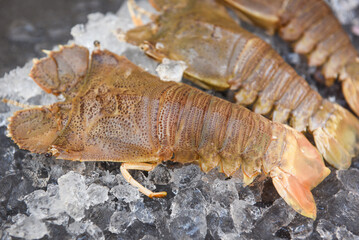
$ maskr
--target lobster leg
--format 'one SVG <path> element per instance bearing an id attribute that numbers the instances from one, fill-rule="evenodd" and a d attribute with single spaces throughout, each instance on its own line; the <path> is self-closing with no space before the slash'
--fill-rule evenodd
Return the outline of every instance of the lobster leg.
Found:
<path id="1" fill-rule="evenodd" d="M 136 14 L 134 10 L 136 5 L 134 1 L 135 0 L 129 0 L 128 2 L 127 0 L 127 5 L 129 12 L 131 16 L 132 22 L 136 25 L 134 26 L 139 26 L 143 25 L 143 23 L 140 16 L 136 16 Z"/>
<path id="2" fill-rule="evenodd" d="M 2 102 L 15 106 L 25 109 L 38 107 L 35 105 L 24 104 L 10 99 L 3 98 L 5 99 L 2 99 Z"/>
<path id="3" fill-rule="evenodd" d="M 138 190 L 147 196 L 151 198 L 161 198 L 166 196 L 168 194 L 165 192 L 157 192 L 155 193 L 151 191 L 142 185 L 134 179 L 133 178 L 128 171 L 129 170 L 134 170 L 151 171 L 156 167 L 158 163 L 148 164 L 150 163 L 122 163 L 121 167 L 120 168 L 122 174 L 126 181 L 130 183 L 133 186 L 138 188 Z"/>
<path id="4" fill-rule="evenodd" d="M 155 14 L 151 13 L 140 7 L 135 3 L 135 0 L 128 0 L 127 3 L 128 9 L 132 20 L 135 25 L 136 26 L 140 26 L 144 25 L 142 19 L 141 20 L 141 15 L 144 15 L 151 19 L 153 19 L 157 16 Z M 136 10 L 138 13 L 138 17 L 135 12 Z"/>

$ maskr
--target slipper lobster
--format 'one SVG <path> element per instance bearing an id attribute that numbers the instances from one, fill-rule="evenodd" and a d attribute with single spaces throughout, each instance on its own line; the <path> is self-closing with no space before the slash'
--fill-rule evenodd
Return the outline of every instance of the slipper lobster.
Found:
<path id="1" fill-rule="evenodd" d="M 48 57 L 36 61 L 31 71 L 30 75 L 39 86 L 48 93 L 64 95 L 65 100 L 48 106 L 32 107 L 15 112 L 8 127 L 9 135 L 19 147 L 37 153 L 50 153 L 60 159 L 83 161 L 107 161 L 122 162 L 121 171 L 126 180 L 149 197 L 164 197 L 166 192 L 153 193 L 132 178 L 127 169 L 135 169 L 149 171 L 162 161 L 169 160 L 182 163 L 196 162 L 205 173 L 218 166 L 222 172 L 229 176 L 239 169 L 243 172 L 244 182 L 249 185 L 258 174 L 268 174 L 273 180 L 274 186 L 287 203 L 302 215 L 312 218 L 316 218 L 316 205 L 310 190 L 319 184 L 330 172 L 324 163 L 320 154 L 302 134 L 287 126 L 271 121 L 240 106 L 215 97 L 182 83 L 165 82 L 138 67 L 125 58 L 106 50 L 94 49 L 89 61 L 89 51 L 84 47 L 74 45 L 62 47 L 59 51 L 48 52 Z"/>
<path id="2" fill-rule="evenodd" d="M 347 169 L 351 164 L 351 158 L 358 154 L 359 146 L 359 122 L 357 118 L 341 106 L 323 99 L 317 92 L 313 90 L 303 78 L 296 73 L 294 69 L 283 60 L 269 44 L 240 27 L 229 15 L 224 7 L 212 0 L 196 1 L 151 0 L 152 5 L 158 10 L 162 11 L 160 15 L 152 16 L 153 20 L 149 23 L 119 34 L 120 39 L 137 46 L 143 49 L 148 56 L 160 61 L 165 58 L 184 61 L 188 66 L 184 73 L 186 77 L 202 87 L 220 90 L 230 89 L 235 91 L 235 101 L 239 104 L 249 106 L 257 113 L 271 116 L 275 122 L 288 123 L 298 131 L 308 131 L 313 134 L 315 143 L 319 151 L 330 164 L 339 169 Z"/>
<path id="3" fill-rule="evenodd" d="M 307 55 L 309 65 L 318 67 L 322 66 L 322 73 L 325 79 L 326 86 L 331 86 L 336 79 L 342 81 L 342 91 L 347 102 L 353 111 L 359 116 L 359 55 L 346 33 L 328 5 L 322 0 L 276 0 L 272 1 L 254 0 L 223 0 L 238 11 L 240 17 L 244 20 L 255 24 L 267 29 L 269 33 L 279 32 L 279 34 L 284 40 L 294 42 L 293 47 L 295 52 Z"/>

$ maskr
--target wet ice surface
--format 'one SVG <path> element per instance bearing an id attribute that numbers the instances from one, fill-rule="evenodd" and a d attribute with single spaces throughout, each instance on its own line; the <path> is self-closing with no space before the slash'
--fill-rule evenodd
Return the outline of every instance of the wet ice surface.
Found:
<path id="1" fill-rule="evenodd" d="M 164 58 L 161 63 L 156 69 L 156 71 L 161 80 L 166 81 L 173 81 L 178 82 L 182 81 L 183 73 L 187 67 L 184 61 L 175 61 L 165 58 Z"/>
<path id="2" fill-rule="evenodd" d="M 313 191 L 318 207 L 318 220 L 313 221 L 298 214 L 285 203 L 276 192 L 270 180 L 256 181 L 253 186 L 243 187 L 240 176 L 235 176 L 229 179 L 215 170 L 206 175 L 195 165 L 180 165 L 167 162 L 160 165 L 150 173 L 132 171 L 133 177 L 151 190 L 169 192 L 165 199 L 149 199 L 141 194 L 124 180 L 119 170 L 120 163 L 85 163 L 60 160 L 19 150 L 16 145 L 5 136 L 6 126 L 6 118 L 19 108 L 0 103 L 0 239 L 23 238 L 62 239 L 239 239 L 359 239 L 359 163 L 356 159 L 351 168 L 345 171 L 334 171 Z M 158 64 L 148 58 L 136 48 L 117 41 L 112 32 L 118 28 L 125 30 L 132 27 L 126 8 L 122 8 L 117 14 L 90 14 L 87 25 L 77 25 L 72 30 L 73 42 L 92 48 L 95 40 L 100 41 L 103 48 L 122 54 L 150 72 L 155 73 Z M 31 61 L 23 67 L 13 70 L 0 81 L 1 96 L 29 104 L 49 104 L 60 99 L 45 93 L 27 76 L 32 65 Z M 302 58 L 295 54 L 289 53 L 288 46 L 275 37 L 268 37 L 260 30 L 252 28 L 277 48 L 281 53 L 298 71 L 309 79 L 314 70 L 306 67 Z M 344 104 L 338 87 L 333 89 L 320 91 L 324 96 L 333 98 Z M 164 62 L 159 71 L 166 74 L 171 62 Z M 169 70 L 182 67 L 180 63 L 176 63 Z M 311 80 L 312 86 L 320 88 L 318 84 Z"/>
<path id="3" fill-rule="evenodd" d="M 327 0 L 328 4 L 329 2 L 331 6 L 334 10 L 336 15 L 342 24 L 350 24 L 353 19 L 357 16 L 355 12 L 359 6 L 359 1 L 355 0 Z"/>

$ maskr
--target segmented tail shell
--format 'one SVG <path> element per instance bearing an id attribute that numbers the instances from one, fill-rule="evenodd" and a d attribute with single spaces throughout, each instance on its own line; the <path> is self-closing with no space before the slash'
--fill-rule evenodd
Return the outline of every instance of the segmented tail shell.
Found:
<path id="1" fill-rule="evenodd" d="M 325 80 L 326 85 L 331 86 L 338 78 L 342 83 L 342 87 L 345 98 L 352 110 L 359 116 L 359 73 L 358 52 L 352 44 L 349 37 L 327 4 L 322 0 L 279 0 L 271 1 L 270 5 L 266 1 L 260 0 L 224 0 L 240 11 L 239 16 L 256 24 L 268 29 L 272 33 L 277 29 L 281 37 L 285 40 L 294 42 L 293 46 L 295 52 L 307 55 L 309 65 L 321 67 Z"/>
<path id="2" fill-rule="evenodd" d="M 349 167 L 351 162 L 351 158 L 355 156 L 359 149 L 358 143 L 359 139 L 359 121 L 351 114 L 346 110 L 340 106 L 322 99 L 320 95 L 309 86 L 307 82 L 294 71 L 269 45 L 265 44 L 254 46 L 248 40 L 242 49 L 238 57 L 242 59 L 249 59 L 253 52 L 252 47 L 258 48 L 255 50 L 262 53 L 261 57 L 251 59 L 251 66 L 250 71 L 245 74 L 235 73 L 236 77 L 229 81 L 232 89 L 236 91 L 235 98 L 237 103 L 244 105 L 253 105 L 254 112 L 262 114 L 270 114 L 273 121 L 284 123 L 288 123 L 299 131 L 304 131 L 308 130 L 313 133 L 314 139 L 318 148 L 328 162 L 337 168 L 341 169 L 345 169 Z M 238 63 L 242 63 L 239 59 Z"/>

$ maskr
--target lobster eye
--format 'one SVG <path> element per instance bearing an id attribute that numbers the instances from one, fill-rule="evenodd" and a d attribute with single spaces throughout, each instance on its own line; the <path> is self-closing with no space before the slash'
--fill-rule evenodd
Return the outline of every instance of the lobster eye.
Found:
<path id="1" fill-rule="evenodd" d="M 47 152 L 46 154 L 45 152 L 45 157 L 48 158 L 52 157 L 52 153 L 51 152 Z"/>

